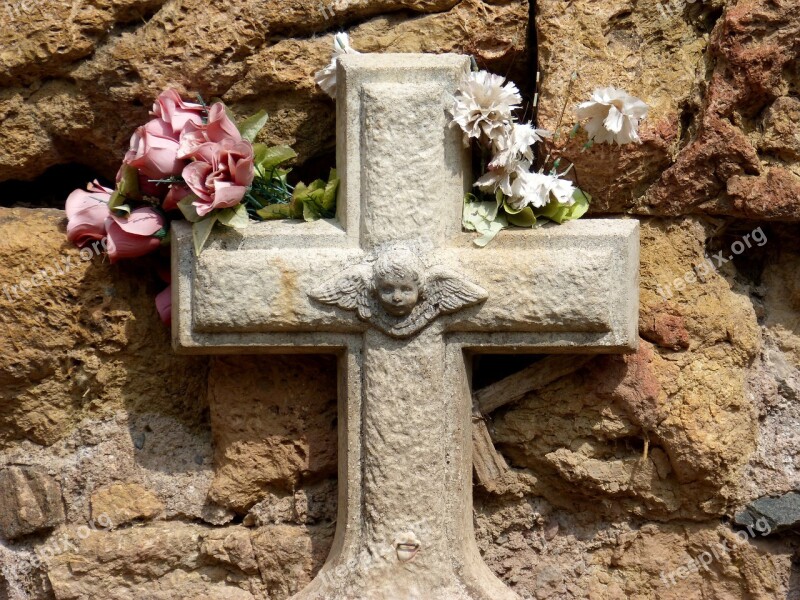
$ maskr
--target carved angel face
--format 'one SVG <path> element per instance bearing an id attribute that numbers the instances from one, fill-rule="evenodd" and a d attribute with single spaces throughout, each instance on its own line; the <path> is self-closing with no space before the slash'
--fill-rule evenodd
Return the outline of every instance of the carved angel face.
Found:
<path id="1" fill-rule="evenodd" d="M 410 314 L 422 295 L 422 284 L 420 272 L 421 266 L 411 252 L 404 250 L 384 253 L 376 262 L 373 268 L 373 291 L 379 303 L 388 314 L 397 317 L 403 317 Z"/>
<path id="2" fill-rule="evenodd" d="M 420 292 L 419 285 L 415 278 L 410 273 L 402 274 L 391 272 L 377 275 L 375 279 L 375 291 L 379 302 L 386 312 L 399 317 L 409 315 L 419 300 Z"/>

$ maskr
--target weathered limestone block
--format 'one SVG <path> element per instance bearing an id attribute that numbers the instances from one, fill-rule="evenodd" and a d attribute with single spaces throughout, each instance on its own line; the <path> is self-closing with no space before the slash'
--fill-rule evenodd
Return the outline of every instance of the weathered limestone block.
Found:
<path id="1" fill-rule="evenodd" d="M 11 540 L 33 533 L 53 528 L 64 521 L 63 501 L 59 482 L 41 468 L 9 466 L 0 469 L 0 537 Z"/>
<path id="2" fill-rule="evenodd" d="M 52 557 L 47 574 L 56 600 L 77 600 L 87 598 L 102 598 L 110 600 L 121 600 L 133 597 L 146 597 L 161 600 L 168 600 L 179 595 L 186 598 L 205 598 L 217 600 L 252 600 L 260 596 L 258 579 L 251 581 L 248 574 L 253 572 L 252 554 L 248 554 L 247 545 L 236 528 L 221 539 L 221 530 L 175 522 L 112 531 L 96 530 L 82 540 L 76 531 L 67 532 L 75 548 Z M 225 549 L 225 560 L 221 560 L 220 549 Z"/>
<path id="3" fill-rule="evenodd" d="M 678 349 L 641 344 L 636 356 L 596 358 L 587 368 L 554 382 L 494 416 L 495 440 L 514 465 L 529 467 L 540 481 L 534 489 L 558 506 L 570 507 L 584 495 L 586 507 L 616 516 L 622 512 L 699 519 L 730 512 L 744 494 L 742 473 L 757 445 L 757 413 L 747 394 L 748 370 L 759 351 L 760 337 L 754 309 L 747 297 L 731 289 L 729 270 L 709 270 L 700 282 L 693 268 L 704 263 L 706 231 L 700 223 L 689 219 L 675 222 L 648 221 L 643 224 L 641 286 L 643 319 L 662 321 L 662 315 L 679 315 L 683 328 Z M 694 283 L 686 283 L 685 273 L 694 274 Z M 673 283 L 677 278 L 683 282 L 678 290 Z"/>
<path id="4" fill-rule="evenodd" d="M 70 13 L 70 5 L 48 5 L 44 22 L 37 11 L 5 25 L 18 42 L 4 45 L 1 55 L 11 69 L 5 81 L 0 74 L 0 112 L 4 129 L 4 143 L 0 149 L 0 179 L 31 179 L 53 164 L 77 162 L 91 166 L 110 179 L 115 175 L 134 128 L 145 121 L 154 97 L 168 86 L 189 94 L 201 93 L 205 99 L 222 97 L 239 117 L 246 117 L 264 107 L 272 117 L 264 135 L 265 142 L 292 144 L 304 161 L 334 148 L 333 105 L 313 83 L 313 73 L 329 63 L 333 36 L 285 39 L 286 34 L 310 35 L 351 23 L 360 23 L 351 31 L 354 47 L 371 52 L 463 52 L 475 54 L 482 63 L 504 74 L 512 67 L 514 78 L 522 85 L 529 76 L 526 58 L 528 3 L 522 0 L 492 5 L 476 0 L 323 0 L 319 2 L 273 0 L 217 4 L 192 0 L 176 3 L 159 0 L 128 0 L 107 8 L 80 7 L 80 19 Z M 40 0 L 20 0 L 26 4 L 41 4 Z M 424 14 L 411 19 L 407 10 Z M 20 84 L 23 76 L 33 87 Z M 389 16 L 368 19 L 383 12 Z"/>
<path id="5" fill-rule="evenodd" d="M 758 129 L 759 116 L 778 99 L 787 96 L 793 84 L 791 67 L 800 57 L 800 25 L 796 17 L 796 3 L 792 1 L 743 0 L 725 9 L 711 33 L 708 57 L 712 70 L 698 82 L 706 87 L 703 102 L 696 105 L 696 119 L 689 142 L 677 156 L 674 163 L 637 204 L 643 210 L 651 213 L 672 215 L 702 212 L 766 219 L 795 221 L 800 219 L 799 189 L 800 176 L 797 172 L 797 161 L 785 152 L 779 153 L 789 160 L 789 169 L 774 158 L 775 145 L 774 134 L 767 129 L 766 144 L 759 142 L 757 134 L 748 136 L 744 133 Z M 787 110 L 781 118 L 792 120 L 795 130 L 798 126 L 797 114 Z M 767 128 L 773 121 L 775 112 L 765 115 Z M 759 144 L 765 152 L 758 154 Z"/>
<path id="6" fill-rule="evenodd" d="M 210 377 L 209 395 L 215 452 L 215 476 L 209 495 L 217 503 L 240 512 L 246 511 L 273 490 L 292 491 L 305 481 L 336 475 L 336 429 L 337 417 L 335 360 L 330 357 L 238 356 L 213 359 Z"/>
<path id="7" fill-rule="evenodd" d="M 175 356 L 170 347 L 167 329 L 160 322 L 152 298 L 160 289 L 153 262 L 129 262 L 111 266 L 98 255 L 86 261 L 64 237 L 64 211 L 0 208 L 0 263 L 4 266 L 0 293 L 0 347 L 13 350 L 0 355 L 0 448 L 23 438 L 46 446 L 69 434 L 84 416 L 109 416 L 118 410 L 160 412 L 193 427 L 202 420 L 205 403 L 206 360 Z"/>
<path id="8" fill-rule="evenodd" d="M 287 598 L 301 591 L 316 575 L 327 557 L 333 542 L 334 527 L 329 524 L 317 526 L 270 525 L 258 528 L 253 534 L 252 543 L 265 588 L 270 598 Z"/>
<path id="9" fill-rule="evenodd" d="M 233 527 L 211 530 L 209 534 L 204 537 L 201 547 L 201 554 L 225 565 L 236 568 L 248 575 L 257 575 L 259 566 L 257 562 L 251 538 L 252 531 L 244 527 Z"/>
<path id="10" fill-rule="evenodd" d="M 488 565 L 510 583 L 522 598 L 588 598 L 602 600 L 684 600 L 701 596 L 721 600 L 750 597 L 765 600 L 789 597 L 792 549 L 772 541 L 754 528 L 754 537 L 746 529 L 737 534 L 717 519 L 696 523 L 642 523 L 637 520 L 611 521 L 599 520 L 595 512 L 574 506 L 564 510 L 554 510 L 546 501 L 530 496 L 520 499 L 479 496 L 477 500 L 476 526 L 480 546 Z M 708 564 L 707 572 L 700 561 Z"/>
<path id="11" fill-rule="evenodd" d="M 114 527 L 119 527 L 136 520 L 149 520 L 155 518 L 164 511 L 164 505 L 152 491 L 138 484 L 128 483 L 119 483 L 95 491 L 91 500 L 93 522 L 109 521 Z"/>

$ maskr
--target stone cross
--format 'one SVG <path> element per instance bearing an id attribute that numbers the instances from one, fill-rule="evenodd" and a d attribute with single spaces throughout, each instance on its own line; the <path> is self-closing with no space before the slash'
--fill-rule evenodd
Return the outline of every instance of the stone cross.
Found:
<path id="1" fill-rule="evenodd" d="M 448 126 L 452 96 L 469 67 L 468 57 L 452 55 L 344 55 L 338 65 L 337 160 L 341 181 L 336 219 L 311 223 L 269 222 L 250 226 L 245 232 L 216 233 L 199 258 L 192 251 L 191 230 L 184 224 L 175 224 L 173 252 L 173 339 L 177 351 L 199 353 L 336 353 L 339 357 L 339 512 L 332 552 L 317 578 L 294 598 L 322 600 L 500 600 L 518 598 L 483 564 L 473 532 L 470 353 L 565 352 L 630 352 L 637 344 L 638 276 L 638 223 L 634 220 L 587 220 L 533 230 L 505 230 L 486 248 L 478 249 L 461 226 L 462 201 L 471 183 L 469 155 L 462 144 L 460 132 Z"/>

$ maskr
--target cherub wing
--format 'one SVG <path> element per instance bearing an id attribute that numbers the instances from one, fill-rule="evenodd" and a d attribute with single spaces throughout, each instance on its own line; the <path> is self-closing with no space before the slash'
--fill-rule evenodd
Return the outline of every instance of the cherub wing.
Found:
<path id="1" fill-rule="evenodd" d="M 432 307 L 436 307 L 438 313 L 451 313 L 465 307 L 481 303 L 488 298 L 488 293 L 481 287 L 469 281 L 462 275 L 444 267 L 435 267 L 427 274 L 425 290 L 426 302 Z"/>
<path id="2" fill-rule="evenodd" d="M 342 274 L 326 282 L 311 292 L 310 296 L 321 303 L 338 306 L 346 310 L 356 310 L 360 319 L 367 320 L 373 315 L 370 307 L 370 284 L 372 277 L 372 269 L 365 265 L 359 265 L 346 271 Z"/>

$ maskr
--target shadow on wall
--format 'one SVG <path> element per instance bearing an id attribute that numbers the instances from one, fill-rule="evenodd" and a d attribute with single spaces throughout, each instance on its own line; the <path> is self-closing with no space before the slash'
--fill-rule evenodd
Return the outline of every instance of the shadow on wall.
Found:
<path id="1" fill-rule="evenodd" d="M 87 183 L 97 179 L 105 186 L 111 183 L 90 167 L 77 164 L 64 164 L 53 166 L 39 176 L 30 181 L 16 180 L 9 180 L 0 182 L 0 206 L 5 207 L 38 208 L 52 208 L 63 209 L 67 197 L 73 190 L 86 187 Z"/>

